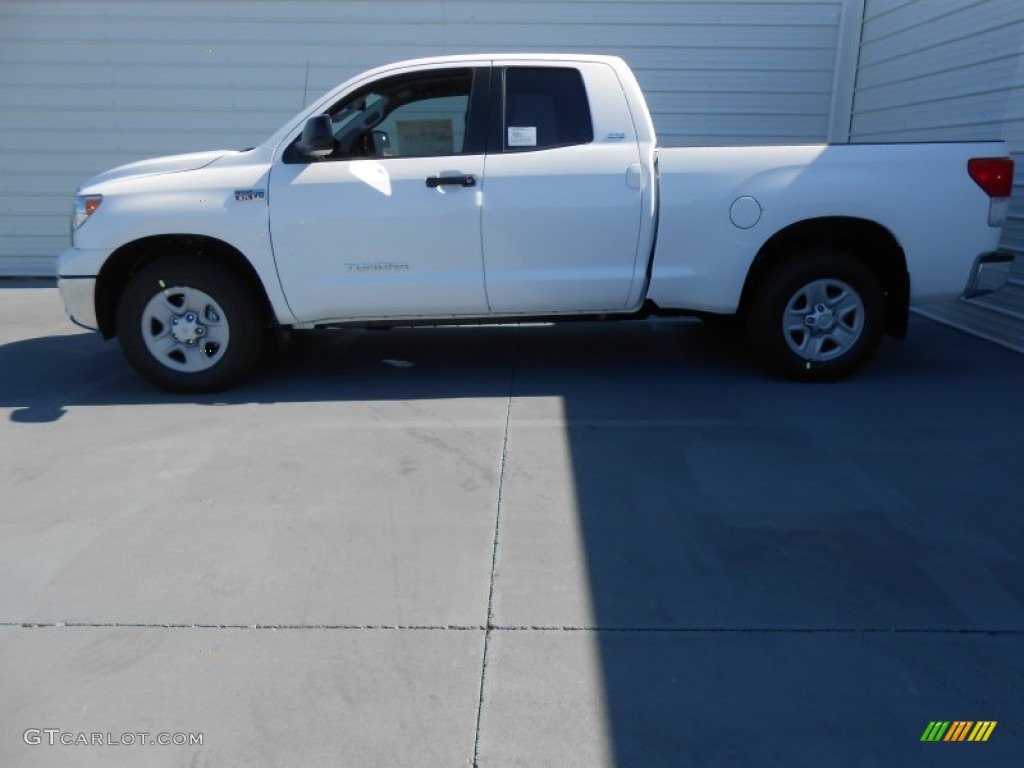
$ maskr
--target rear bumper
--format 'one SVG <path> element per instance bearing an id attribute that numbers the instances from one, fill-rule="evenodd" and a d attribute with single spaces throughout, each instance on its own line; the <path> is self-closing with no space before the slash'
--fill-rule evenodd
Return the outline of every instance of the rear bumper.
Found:
<path id="1" fill-rule="evenodd" d="M 1014 254 L 1007 251 L 993 251 L 980 254 L 974 262 L 961 298 L 970 299 L 990 293 L 1000 288 L 1005 281 L 1008 270 L 992 269 L 994 265 L 1004 265 L 1014 260 Z"/>
<path id="2" fill-rule="evenodd" d="M 59 291 L 66 311 L 72 321 L 77 325 L 90 330 L 98 330 L 98 325 L 95 307 L 95 295 L 96 277 L 58 277 L 58 284 Z"/>

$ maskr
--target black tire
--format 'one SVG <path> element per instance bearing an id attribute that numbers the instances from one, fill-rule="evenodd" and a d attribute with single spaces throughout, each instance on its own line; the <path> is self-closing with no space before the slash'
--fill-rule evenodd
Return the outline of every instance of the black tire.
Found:
<path id="1" fill-rule="evenodd" d="M 251 372 L 260 356 L 265 336 L 266 325 L 261 303 L 244 282 L 226 268 L 196 256 L 162 258 L 144 267 L 130 279 L 120 298 L 117 313 L 117 330 L 121 347 L 128 360 L 142 377 L 164 390 L 181 393 L 215 392 L 230 387 Z M 190 339 L 179 341 L 179 334 Z"/>
<path id="2" fill-rule="evenodd" d="M 859 368 L 874 352 L 881 340 L 884 328 L 883 290 L 875 273 L 864 263 L 843 252 L 825 248 L 815 248 L 795 254 L 772 269 L 761 278 L 748 305 L 745 319 L 748 334 L 755 353 L 764 365 L 789 378 L 801 381 L 832 381 L 844 378 Z"/>

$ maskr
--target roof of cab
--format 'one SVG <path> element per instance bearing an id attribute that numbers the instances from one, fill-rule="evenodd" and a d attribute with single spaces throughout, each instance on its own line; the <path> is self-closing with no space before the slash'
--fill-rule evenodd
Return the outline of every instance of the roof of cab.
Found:
<path id="1" fill-rule="evenodd" d="M 597 62 L 609 64 L 613 66 L 622 66 L 626 64 L 622 57 L 599 54 L 530 53 L 495 53 L 463 54 L 412 59 L 389 63 L 362 73 L 363 76 L 387 72 L 392 69 L 412 67 L 478 62 L 487 62 L 496 60 L 509 61 L 568 62 Z"/>

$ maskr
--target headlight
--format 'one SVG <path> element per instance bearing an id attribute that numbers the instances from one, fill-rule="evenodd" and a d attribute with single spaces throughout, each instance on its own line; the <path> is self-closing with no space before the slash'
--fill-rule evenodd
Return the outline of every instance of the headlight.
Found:
<path id="1" fill-rule="evenodd" d="M 73 220 L 73 229 L 78 229 L 100 206 L 102 202 L 102 195 L 78 195 L 75 199 L 75 208 Z"/>

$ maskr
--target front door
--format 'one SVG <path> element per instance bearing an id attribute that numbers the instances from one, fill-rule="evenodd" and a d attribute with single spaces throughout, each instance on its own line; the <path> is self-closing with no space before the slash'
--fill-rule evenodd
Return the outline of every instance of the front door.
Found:
<path id="1" fill-rule="evenodd" d="M 271 235 L 277 268 L 290 308 L 301 322 L 359 318 L 487 314 L 482 265 L 480 199 L 484 168 L 483 139 L 476 139 L 475 115 L 485 110 L 487 68 L 432 69 L 384 78 L 347 95 L 329 110 L 336 148 L 320 161 L 299 155 L 293 143 L 278 158 L 271 173 L 269 195 Z"/>

